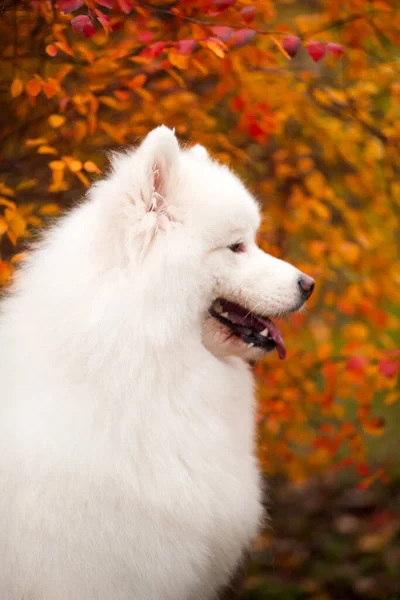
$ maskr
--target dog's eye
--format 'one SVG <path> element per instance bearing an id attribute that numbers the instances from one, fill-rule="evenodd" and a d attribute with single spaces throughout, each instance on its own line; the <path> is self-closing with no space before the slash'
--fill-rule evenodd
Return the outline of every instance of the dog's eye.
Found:
<path id="1" fill-rule="evenodd" d="M 242 242 L 238 242 L 233 244 L 228 247 L 231 251 L 236 253 L 240 253 L 245 251 L 245 244 Z"/>

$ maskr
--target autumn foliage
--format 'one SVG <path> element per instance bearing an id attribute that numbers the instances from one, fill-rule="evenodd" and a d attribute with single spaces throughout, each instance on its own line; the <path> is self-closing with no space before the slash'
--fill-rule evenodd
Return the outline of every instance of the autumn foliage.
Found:
<path id="1" fill-rule="evenodd" d="M 274 356 L 257 367 L 260 386 L 259 430 L 261 463 L 268 472 L 285 472 L 295 479 L 323 470 L 354 466 L 364 485 L 386 476 L 383 467 L 368 459 L 365 440 L 386 430 L 382 412 L 399 400 L 398 379 L 400 367 L 398 230 L 400 211 L 400 15 L 396 0 L 318 0 L 314 2 L 274 2 L 270 0 L 29 0 L 0 2 L 0 33 L 1 45 L 0 284 L 8 284 L 18 261 L 24 258 L 25 241 L 50 218 L 74 204 L 106 166 L 106 151 L 135 141 L 161 122 L 173 127 L 184 141 L 202 143 L 218 158 L 238 170 L 266 208 L 259 243 L 271 253 L 291 261 L 317 279 L 317 288 L 307 313 L 293 316 L 284 326 L 289 358 L 282 363 Z"/>

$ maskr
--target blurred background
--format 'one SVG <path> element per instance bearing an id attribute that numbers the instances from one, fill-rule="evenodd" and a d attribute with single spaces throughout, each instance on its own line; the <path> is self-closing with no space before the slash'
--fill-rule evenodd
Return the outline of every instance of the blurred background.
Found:
<path id="1" fill-rule="evenodd" d="M 254 545 L 244 579 L 234 590 L 241 599 L 392 600 L 400 598 L 400 307 L 399 217 L 400 213 L 400 9 L 397 0 L 308 0 L 274 2 L 267 0 L 148 0 L 0 0 L 0 285 L 7 287 L 37 232 L 80 199 L 89 185 L 107 168 L 107 152 L 136 142 L 157 124 L 173 126 L 184 144 L 203 143 L 213 156 L 237 170 L 263 206 L 264 218 L 258 241 L 268 252 L 290 261 L 318 281 L 307 311 L 282 323 L 288 354 L 284 362 L 273 356 L 255 367 L 259 387 L 258 442 L 260 462 L 269 482 L 268 509 L 272 519 Z"/>

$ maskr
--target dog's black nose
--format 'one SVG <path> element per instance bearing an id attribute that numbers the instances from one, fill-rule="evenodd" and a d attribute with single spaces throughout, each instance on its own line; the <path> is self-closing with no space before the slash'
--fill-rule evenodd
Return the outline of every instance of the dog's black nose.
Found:
<path id="1" fill-rule="evenodd" d="M 313 278 L 307 275 L 303 274 L 299 277 L 298 283 L 302 291 L 303 296 L 307 299 L 310 297 L 313 291 L 315 286 L 315 282 Z"/>

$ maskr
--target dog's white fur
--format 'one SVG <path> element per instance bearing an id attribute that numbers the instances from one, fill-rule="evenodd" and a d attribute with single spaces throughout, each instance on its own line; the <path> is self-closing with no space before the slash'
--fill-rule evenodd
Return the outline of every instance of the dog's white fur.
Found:
<path id="1" fill-rule="evenodd" d="M 202 147 L 182 151 L 172 131 L 162 126 L 150 133 L 138 149 L 114 158 L 112 174 L 90 190 L 88 198 L 50 231 L 19 274 L 10 294 L 1 304 L 0 333 L 0 599 L 8 600 L 206 600 L 214 598 L 219 588 L 227 583 L 245 548 L 256 533 L 262 516 L 259 475 L 253 452 L 253 378 L 244 358 L 258 358 L 259 352 L 227 339 L 225 329 L 207 314 L 213 299 L 221 295 L 270 316 L 297 309 L 301 303 L 297 269 L 260 251 L 254 241 L 259 221 L 258 206 L 241 182 L 228 169 L 212 161 Z M 235 254 L 227 247 L 240 240 L 246 244 L 246 252 Z"/>

